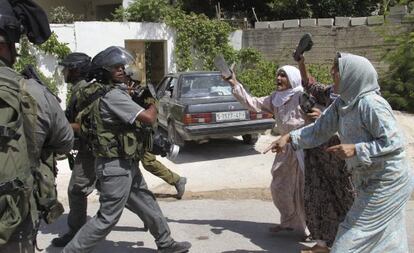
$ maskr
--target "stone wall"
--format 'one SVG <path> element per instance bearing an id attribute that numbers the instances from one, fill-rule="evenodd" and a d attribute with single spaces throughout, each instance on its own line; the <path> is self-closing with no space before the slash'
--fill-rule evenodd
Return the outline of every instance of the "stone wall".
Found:
<path id="1" fill-rule="evenodd" d="M 345 17 L 337 17 L 333 19 L 315 19 L 289 20 L 265 22 L 257 22 L 254 29 L 247 30 L 243 31 L 242 47 L 252 47 L 257 49 L 262 52 L 267 59 L 275 61 L 281 64 L 295 64 L 291 56 L 301 36 L 306 32 L 312 33 L 314 45 L 311 51 L 306 54 L 307 62 L 312 63 L 331 63 L 334 55 L 336 51 L 347 52 L 362 55 L 370 59 L 373 63 L 380 71 L 386 69 L 387 65 L 382 60 L 385 51 L 391 49 L 395 46 L 384 41 L 384 34 L 397 34 L 401 32 L 405 32 L 414 25 L 412 21 L 412 14 L 407 14 L 407 7 L 393 7 L 389 16 L 384 20 L 384 16 L 359 17 L 355 18 Z"/>

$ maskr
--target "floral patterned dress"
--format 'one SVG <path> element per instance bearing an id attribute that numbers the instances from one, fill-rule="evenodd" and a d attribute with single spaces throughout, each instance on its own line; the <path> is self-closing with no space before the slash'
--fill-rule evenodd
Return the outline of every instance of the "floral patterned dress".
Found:
<path id="1" fill-rule="evenodd" d="M 329 247 L 331 247 L 337 233 L 338 227 L 351 207 L 355 196 L 355 191 L 352 183 L 351 174 L 346 165 L 345 161 L 332 154 L 326 152 L 325 149 L 331 146 L 341 144 L 337 135 L 336 135 L 329 139 L 329 141 L 317 147 L 305 150 L 305 176 L 304 199 L 306 222 L 308 228 L 312 239 L 325 241 Z M 317 104 L 325 107 L 331 104 L 330 91 L 330 87 L 317 83 L 311 83 L 308 85 L 304 86 L 307 92 L 316 98 Z"/>

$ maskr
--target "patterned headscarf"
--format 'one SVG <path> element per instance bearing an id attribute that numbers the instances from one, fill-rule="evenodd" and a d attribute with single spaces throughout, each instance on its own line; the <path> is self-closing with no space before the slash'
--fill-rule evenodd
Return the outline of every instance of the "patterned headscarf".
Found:
<path id="1" fill-rule="evenodd" d="M 361 98 L 373 92 L 379 93 L 380 87 L 377 80 L 377 72 L 369 60 L 364 57 L 346 53 L 341 53 L 341 57 L 338 59 L 339 65 L 340 84 L 339 85 L 339 100 L 340 98 L 339 108 L 342 113 L 345 113 L 353 108 L 353 107 L 359 100 Z"/>
<path id="2" fill-rule="evenodd" d="M 299 69 L 293 66 L 287 65 L 285 65 L 277 70 L 277 74 L 281 71 L 285 72 L 289 81 L 291 88 L 283 91 L 276 91 L 275 95 L 272 100 L 272 104 L 276 107 L 279 107 L 284 104 L 289 100 L 291 96 L 298 92 L 302 92 L 303 90 L 301 77 Z"/>

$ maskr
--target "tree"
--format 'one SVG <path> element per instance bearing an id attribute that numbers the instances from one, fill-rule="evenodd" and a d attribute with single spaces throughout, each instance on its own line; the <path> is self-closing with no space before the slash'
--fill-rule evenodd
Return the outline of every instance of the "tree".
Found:
<path id="1" fill-rule="evenodd" d="M 350 17 L 367 16 L 371 15 L 382 3 L 382 0 L 307 0 L 309 5 L 312 13 L 312 17 L 321 18 L 325 18 L 339 16 L 346 16 Z"/>
<path id="2" fill-rule="evenodd" d="M 394 35 L 387 38 L 388 42 L 397 44 L 397 47 L 393 50 L 388 52 L 385 59 L 390 63 L 389 69 L 381 78 L 381 88 L 383 96 L 386 98 L 393 108 L 393 109 L 414 112 L 414 33 L 413 29 L 408 32 L 403 32 L 396 36 Z"/>

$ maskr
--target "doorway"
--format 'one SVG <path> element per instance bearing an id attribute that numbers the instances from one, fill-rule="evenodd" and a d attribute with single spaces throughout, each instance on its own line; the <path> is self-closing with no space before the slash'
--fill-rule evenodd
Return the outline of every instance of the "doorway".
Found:
<path id="1" fill-rule="evenodd" d="M 125 48 L 132 54 L 135 59 L 134 67 L 138 73 L 138 78 L 141 83 L 151 83 L 157 85 L 162 79 L 165 75 L 167 71 L 167 66 L 166 64 L 167 60 L 166 47 L 167 41 L 140 40 L 125 40 Z"/>

